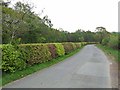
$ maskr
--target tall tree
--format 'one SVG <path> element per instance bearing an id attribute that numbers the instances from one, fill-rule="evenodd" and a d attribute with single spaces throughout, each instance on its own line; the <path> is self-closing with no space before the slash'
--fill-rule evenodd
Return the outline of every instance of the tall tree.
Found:
<path id="1" fill-rule="evenodd" d="M 110 34 L 106 31 L 106 28 L 102 27 L 96 27 L 97 35 L 97 36 L 101 44 L 102 42 L 102 40 Z"/>

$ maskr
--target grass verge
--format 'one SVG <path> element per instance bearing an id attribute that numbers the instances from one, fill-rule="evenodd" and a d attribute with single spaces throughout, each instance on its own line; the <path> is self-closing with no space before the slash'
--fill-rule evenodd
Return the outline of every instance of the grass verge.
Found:
<path id="1" fill-rule="evenodd" d="M 119 80 L 118 79 L 120 78 L 119 74 L 120 76 L 120 51 L 118 50 L 113 49 L 109 47 L 98 44 L 99 45 L 95 45 L 99 48 L 102 49 L 105 53 L 105 55 L 106 53 L 109 59 L 112 64 L 110 64 L 110 72 L 111 82 L 112 88 L 119 88 L 120 86 L 120 82 L 118 82 Z"/>
<path id="2" fill-rule="evenodd" d="M 110 56 L 113 56 L 115 60 L 115 61 L 120 62 L 120 51 L 117 50 L 109 47 L 98 44 L 96 46 L 101 49 L 107 54 Z"/>
<path id="3" fill-rule="evenodd" d="M 69 57 L 75 54 L 81 50 L 79 49 L 83 48 L 82 46 L 81 48 L 76 50 L 68 54 L 57 58 L 47 62 L 39 64 L 34 65 L 30 67 L 28 67 L 25 69 L 21 71 L 17 71 L 14 73 L 3 73 L 2 75 L 2 79 L 0 77 L 0 80 L 2 80 L 2 87 L 3 86 L 6 84 L 16 80 L 24 77 L 28 75 L 38 71 L 42 69 L 46 68 L 59 62 L 64 60 Z"/>

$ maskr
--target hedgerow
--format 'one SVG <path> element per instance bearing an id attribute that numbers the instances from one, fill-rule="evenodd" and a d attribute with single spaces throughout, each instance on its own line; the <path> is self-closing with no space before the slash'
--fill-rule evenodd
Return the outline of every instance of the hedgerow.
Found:
<path id="1" fill-rule="evenodd" d="M 76 47 L 76 48 L 80 48 L 81 47 L 81 43 L 75 43 Z"/>
<path id="2" fill-rule="evenodd" d="M 102 45 L 107 46 L 114 49 L 119 49 L 120 39 L 119 35 L 115 34 L 114 34 L 110 35 L 110 36 L 103 39 L 102 41 Z"/>
<path id="3" fill-rule="evenodd" d="M 25 61 L 21 58 L 22 56 L 19 50 L 16 50 L 14 46 L 9 44 L 10 45 L 3 45 L 2 50 L 2 70 L 6 72 L 15 72 L 17 70 L 21 70 L 26 67 L 26 65 Z"/>
<path id="4" fill-rule="evenodd" d="M 65 50 L 65 54 L 67 54 L 71 52 L 75 49 L 75 45 L 74 47 L 73 43 L 71 43 L 65 42 L 67 43 L 63 43 L 64 48 Z"/>
<path id="5" fill-rule="evenodd" d="M 81 48 L 81 43 L 77 43 L 68 42 L 64 43 L 54 43 L 38 44 L 23 44 L 16 46 L 10 44 L 6 45 L 4 45 L 0 48 L 2 48 L 2 70 L 5 72 L 14 72 L 18 70 L 21 70 L 29 66 L 36 64 L 43 63 L 47 61 L 51 60 L 58 57 L 59 55 L 59 57 L 69 53 L 76 49 L 80 48 L 80 46 Z M 87 43 L 85 42 L 83 43 L 82 44 L 83 45 L 84 45 Z"/>
<path id="6" fill-rule="evenodd" d="M 118 49 L 118 45 L 119 41 L 118 35 L 111 35 L 107 45 L 112 48 L 117 49 Z"/>
<path id="7" fill-rule="evenodd" d="M 65 55 L 65 51 L 63 45 L 61 43 L 57 43 L 56 45 L 55 43 L 56 49 L 58 56 L 62 56 Z"/>
<path id="8" fill-rule="evenodd" d="M 76 48 L 76 47 L 75 43 L 71 43 L 73 48 L 74 51 Z"/>
<path id="9" fill-rule="evenodd" d="M 52 58 L 56 58 L 58 56 L 57 53 L 56 48 L 54 44 L 48 44 L 49 50 L 51 54 Z"/>
<path id="10" fill-rule="evenodd" d="M 28 56 L 27 61 L 26 63 L 30 65 L 36 64 L 39 63 L 45 62 L 52 59 L 51 54 L 49 51 L 49 49 L 47 45 L 45 44 L 42 44 L 38 45 L 24 45 L 20 47 L 24 47 L 25 53 L 27 53 Z"/>

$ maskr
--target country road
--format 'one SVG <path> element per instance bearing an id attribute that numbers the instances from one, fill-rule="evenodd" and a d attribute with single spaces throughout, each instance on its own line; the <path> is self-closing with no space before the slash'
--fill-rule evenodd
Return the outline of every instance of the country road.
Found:
<path id="1" fill-rule="evenodd" d="M 109 71 L 110 67 L 109 66 L 110 64 L 107 58 L 103 52 L 94 45 L 86 45 L 82 50 L 73 56 L 68 58 L 65 60 L 48 68 L 46 68 L 33 74 L 29 75 L 26 77 L 8 84 L 2 88 L 111 88 L 110 69 Z"/>

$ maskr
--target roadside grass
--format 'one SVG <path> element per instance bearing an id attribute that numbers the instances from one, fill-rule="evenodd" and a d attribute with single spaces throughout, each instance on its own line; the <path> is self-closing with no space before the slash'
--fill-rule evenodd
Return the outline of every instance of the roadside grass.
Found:
<path id="1" fill-rule="evenodd" d="M 69 57 L 74 55 L 75 54 L 80 51 L 80 49 L 84 48 L 83 47 L 82 45 L 82 47 L 68 54 L 57 58 L 50 61 L 44 63 L 38 64 L 28 67 L 27 68 L 20 71 L 16 71 L 15 73 L 2 73 L 2 79 L 0 77 L 0 83 L 1 81 L 2 80 L 2 86 L 4 86 L 6 84 L 16 80 L 24 77 L 35 72 L 39 71 L 40 70 L 48 67 L 62 61 Z"/>
<path id="2" fill-rule="evenodd" d="M 116 62 L 120 62 L 120 51 L 109 47 L 98 44 L 96 46 L 101 49 L 107 54 L 110 56 L 113 56 Z"/>

